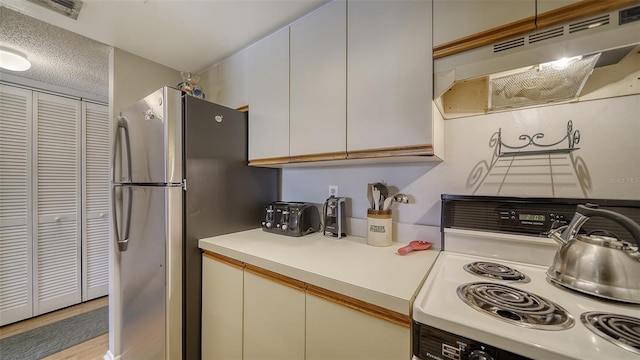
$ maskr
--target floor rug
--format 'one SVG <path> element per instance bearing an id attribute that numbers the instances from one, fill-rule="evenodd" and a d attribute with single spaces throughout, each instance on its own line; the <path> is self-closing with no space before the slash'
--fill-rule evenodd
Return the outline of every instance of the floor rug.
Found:
<path id="1" fill-rule="evenodd" d="M 105 306 L 100 308 L 21 333 L 0 340 L 0 359 L 5 360 L 37 360 L 68 348 L 108 332 L 108 307 Z"/>

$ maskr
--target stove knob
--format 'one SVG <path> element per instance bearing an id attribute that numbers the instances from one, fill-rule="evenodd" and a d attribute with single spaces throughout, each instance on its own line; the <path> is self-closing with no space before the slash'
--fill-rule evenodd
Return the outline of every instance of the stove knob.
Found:
<path id="1" fill-rule="evenodd" d="M 493 356 L 484 350 L 480 349 L 478 349 L 471 352 L 468 357 L 469 360 L 494 360 Z"/>

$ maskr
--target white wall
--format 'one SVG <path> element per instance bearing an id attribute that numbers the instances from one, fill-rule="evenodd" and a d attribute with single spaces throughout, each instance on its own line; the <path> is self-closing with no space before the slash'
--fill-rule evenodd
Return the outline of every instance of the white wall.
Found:
<path id="1" fill-rule="evenodd" d="M 137 56 L 114 47 L 110 55 L 110 68 L 109 93 L 110 115 L 113 120 L 121 110 L 125 108 L 165 85 L 175 86 L 182 81 L 180 72 Z M 120 310 L 120 303 L 118 298 L 115 294 L 120 285 L 120 274 L 116 270 L 118 269 L 119 253 L 116 243 L 112 240 L 111 244 L 110 261 L 109 308 L 109 352 L 106 357 L 119 359 L 120 349 L 120 340 L 113 329 L 120 327 L 119 320 L 116 316 Z M 109 136 L 111 145 L 115 127 Z M 114 238 L 112 233 L 110 239 Z M 114 231 L 111 226 L 110 231 Z"/>
<path id="2" fill-rule="evenodd" d="M 394 220 L 405 223 L 414 223 L 438 226 L 440 222 L 440 194 L 458 194 L 629 199 L 640 199 L 640 94 L 618 98 L 590 101 L 577 104 L 565 104 L 449 120 L 445 120 L 445 162 L 435 164 L 283 169 L 282 199 L 290 201 L 307 201 L 323 203 L 328 193 L 328 185 L 339 185 L 339 196 L 347 197 L 347 215 L 357 218 L 366 218 L 366 184 L 382 180 L 394 189 L 411 195 L 411 204 L 394 204 Z M 545 144 L 557 142 L 565 136 L 569 119 L 573 122 L 573 130 L 580 130 L 580 140 L 571 156 L 555 154 L 551 161 L 559 166 L 549 167 L 549 156 L 540 157 L 502 158 L 508 160 L 515 159 L 509 168 L 510 161 L 497 161 L 491 171 L 487 171 L 495 161 L 494 150 L 490 145 L 492 136 L 501 128 L 504 143 L 514 146 L 524 144 L 518 137 L 523 134 L 532 135 L 542 132 L 545 137 L 536 141 Z M 522 174 L 507 176 L 490 174 L 502 174 L 508 169 L 510 174 Z"/>

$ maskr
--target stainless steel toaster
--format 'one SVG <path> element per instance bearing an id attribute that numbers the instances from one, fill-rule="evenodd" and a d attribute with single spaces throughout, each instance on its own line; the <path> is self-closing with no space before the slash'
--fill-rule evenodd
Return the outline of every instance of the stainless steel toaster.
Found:
<path id="1" fill-rule="evenodd" d="M 319 213 L 318 209 L 313 203 L 301 202 L 291 202 L 277 201 L 269 204 L 265 207 L 264 216 L 262 223 L 262 229 L 265 231 L 295 237 L 305 235 L 312 232 L 318 231 L 320 224 Z"/>

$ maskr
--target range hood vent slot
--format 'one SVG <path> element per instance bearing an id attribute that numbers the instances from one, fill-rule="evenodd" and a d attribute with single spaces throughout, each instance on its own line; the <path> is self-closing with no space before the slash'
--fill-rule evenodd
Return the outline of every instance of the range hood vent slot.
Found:
<path id="1" fill-rule="evenodd" d="M 564 35 L 564 27 L 559 27 L 555 28 L 538 33 L 529 35 L 528 38 L 530 44 L 549 39 L 562 36 Z"/>
<path id="2" fill-rule="evenodd" d="M 524 37 L 519 37 L 521 38 L 518 38 L 499 43 L 493 45 L 493 52 L 495 53 L 515 48 L 520 47 L 525 45 L 525 41 Z"/>
<path id="3" fill-rule="evenodd" d="M 585 30 L 587 30 L 606 25 L 610 23 L 610 19 L 609 14 L 589 19 L 575 23 L 569 25 L 569 33 L 573 33 Z"/>

